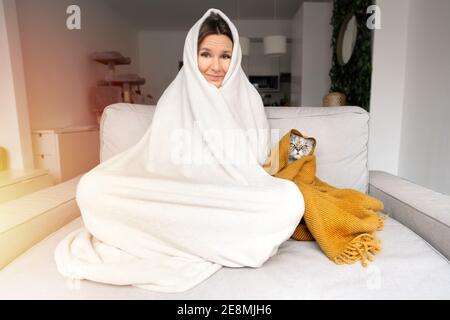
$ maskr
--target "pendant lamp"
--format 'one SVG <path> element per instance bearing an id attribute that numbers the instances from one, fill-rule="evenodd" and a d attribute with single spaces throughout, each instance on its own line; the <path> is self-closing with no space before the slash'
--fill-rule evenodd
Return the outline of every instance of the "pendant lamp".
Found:
<path id="1" fill-rule="evenodd" d="M 274 57 L 279 56 L 286 54 L 286 37 L 283 35 L 272 35 L 270 36 L 266 36 L 264 39 L 264 53 L 265 55 L 269 55 Z"/>

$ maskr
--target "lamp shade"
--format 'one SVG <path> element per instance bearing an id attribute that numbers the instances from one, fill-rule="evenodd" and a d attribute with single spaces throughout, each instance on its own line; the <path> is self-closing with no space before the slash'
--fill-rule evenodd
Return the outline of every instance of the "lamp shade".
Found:
<path id="1" fill-rule="evenodd" d="M 286 37 L 282 35 L 270 35 L 272 36 L 268 36 L 264 37 L 264 55 L 277 56 L 285 54 L 286 54 Z"/>
<path id="2" fill-rule="evenodd" d="M 240 44 L 243 57 L 244 56 L 249 56 L 250 54 L 250 39 L 247 37 L 239 37 Z"/>

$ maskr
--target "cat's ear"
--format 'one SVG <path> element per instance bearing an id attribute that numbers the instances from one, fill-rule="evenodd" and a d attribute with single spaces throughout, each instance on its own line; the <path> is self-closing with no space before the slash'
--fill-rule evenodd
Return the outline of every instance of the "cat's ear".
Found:
<path id="1" fill-rule="evenodd" d="M 313 154 L 314 151 L 316 146 L 316 140 L 314 138 L 308 137 L 307 140 L 310 144 L 311 145 L 311 149 L 309 153 L 309 155 Z"/>

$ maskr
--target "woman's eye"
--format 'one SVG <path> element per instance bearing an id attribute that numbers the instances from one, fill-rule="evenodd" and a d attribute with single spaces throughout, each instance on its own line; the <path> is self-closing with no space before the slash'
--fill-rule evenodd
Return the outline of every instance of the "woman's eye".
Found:
<path id="1" fill-rule="evenodd" d="M 206 52 L 204 52 L 200 54 L 202 55 L 200 56 L 205 57 L 210 57 L 210 54 Z M 227 59 L 231 59 L 231 56 L 229 55 L 223 55 L 222 58 Z"/>

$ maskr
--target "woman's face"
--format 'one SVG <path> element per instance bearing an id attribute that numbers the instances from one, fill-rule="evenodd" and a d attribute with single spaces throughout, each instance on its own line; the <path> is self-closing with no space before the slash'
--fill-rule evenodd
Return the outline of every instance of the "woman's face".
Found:
<path id="1" fill-rule="evenodd" d="M 228 70 L 231 60 L 233 44 L 229 37 L 224 35 L 207 35 L 199 46 L 198 55 L 198 66 L 200 71 L 207 81 L 218 87 L 220 87 Z"/>

